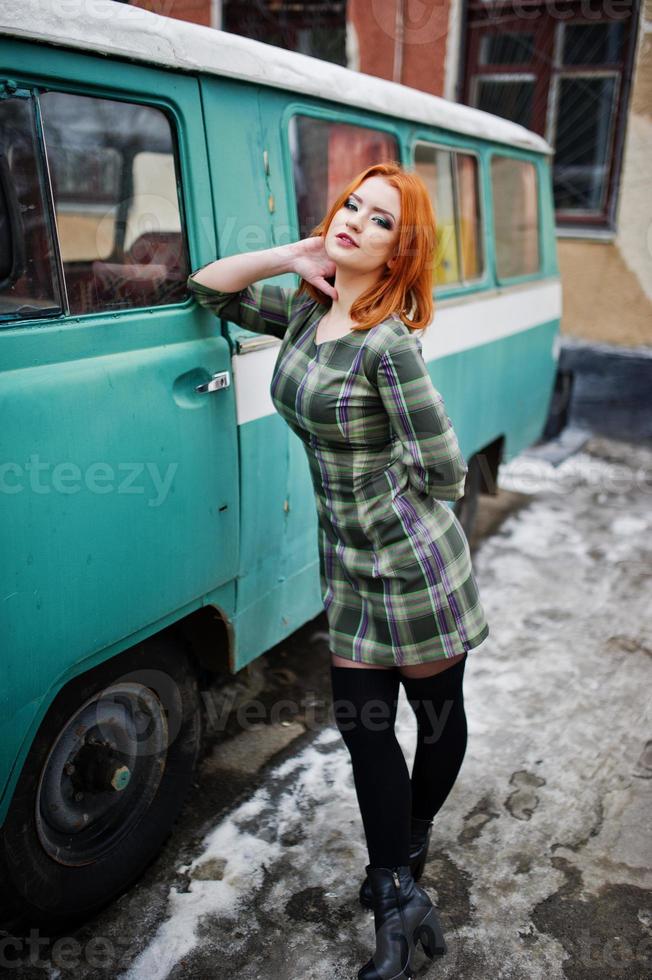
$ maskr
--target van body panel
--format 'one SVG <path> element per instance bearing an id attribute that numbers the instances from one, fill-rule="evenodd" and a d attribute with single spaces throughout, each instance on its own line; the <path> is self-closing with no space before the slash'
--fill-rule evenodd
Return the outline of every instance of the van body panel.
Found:
<path id="1" fill-rule="evenodd" d="M 237 399 L 242 404 L 265 404 L 264 415 L 237 426 L 240 474 L 240 560 L 238 572 L 237 607 L 234 623 L 236 671 L 319 613 L 322 607 L 317 564 L 317 523 L 307 459 L 300 440 L 274 411 L 268 391 L 279 344 L 259 350 L 232 356 Z M 288 206 L 289 197 L 282 162 L 281 130 L 277 122 L 288 99 L 283 93 L 204 77 L 200 83 L 207 125 L 207 140 L 220 256 L 297 240 Z M 233 347 L 237 349 L 237 337 L 253 335 L 234 324 L 226 325 Z M 296 276 L 275 276 L 273 283 L 296 287 Z"/>
<path id="2" fill-rule="evenodd" d="M 10 719 L 8 739 L 3 739 L 3 786 L 26 734 L 24 726 L 41 716 L 62 681 L 175 621 L 185 610 L 205 604 L 208 596 L 226 586 L 233 611 L 238 562 L 239 494 L 234 385 L 202 394 L 194 390 L 218 372 L 231 373 L 231 349 L 218 321 L 188 299 L 176 305 L 24 321 L 0 328 L 3 373 L 0 385 L 1 451 L 5 462 L 0 552 L 11 557 L 0 569 L 3 717 Z M 202 111 L 197 79 L 59 50 L 49 50 L 0 40 L 0 57 L 20 84 L 132 101 L 163 108 L 175 126 L 191 266 L 195 267 L 215 257 L 216 244 Z"/>

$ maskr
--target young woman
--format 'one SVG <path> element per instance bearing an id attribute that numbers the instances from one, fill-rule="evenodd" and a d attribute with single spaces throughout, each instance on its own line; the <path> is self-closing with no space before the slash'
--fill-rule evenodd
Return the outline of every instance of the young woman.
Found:
<path id="1" fill-rule="evenodd" d="M 425 863 L 433 818 L 451 790 L 465 754 L 467 734 L 462 685 L 467 652 L 485 640 L 489 631 L 471 565 L 468 543 L 458 520 L 442 501 L 462 497 L 467 467 L 440 394 L 433 388 L 415 332 L 428 326 L 433 314 L 432 284 L 436 247 L 435 219 L 426 186 L 418 176 L 390 162 L 367 167 L 345 188 L 309 238 L 283 246 L 221 258 L 196 271 L 187 279 L 199 302 L 227 320 L 282 339 L 270 388 L 275 407 L 305 445 L 317 503 L 321 581 L 330 634 L 332 688 L 336 724 L 349 751 L 369 856 L 359 900 L 375 910 L 376 952 L 358 973 L 359 980 L 410 977 L 415 943 L 420 939 L 428 957 L 446 951 L 440 925 L 430 897 L 417 883 Z M 411 778 L 394 730 L 400 680 L 417 718 L 418 741 Z M 291 270 L 303 280 L 297 290 L 256 282 Z"/>

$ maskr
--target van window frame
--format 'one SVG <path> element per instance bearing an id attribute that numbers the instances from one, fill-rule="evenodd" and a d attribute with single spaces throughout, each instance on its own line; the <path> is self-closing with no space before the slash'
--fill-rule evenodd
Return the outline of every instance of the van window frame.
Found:
<path id="1" fill-rule="evenodd" d="M 545 245 L 543 233 L 544 216 L 540 162 L 537 157 L 529 154 L 500 148 L 492 147 L 487 156 L 487 175 L 489 192 L 491 196 L 491 230 L 493 246 L 493 259 L 495 280 L 498 286 L 508 286 L 537 281 L 546 278 L 546 260 Z M 534 168 L 536 184 L 537 216 L 537 242 L 539 266 L 536 272 L 521 274 L 517 276 L 501 277 L 498 272 L 498 260 L 495 230 L 495 212 L 492 173 L 492 162 L 495 157 L 507 158 L 522 163 L 530 163 Z"/>
<path id="2" fill-rule="evenodd" d="M 482 275 L 468 279 L 463 277 L 457 282 L 437 287 L 433 285 L 433 292 L 440 300 L 454 295 L 467 294 L 490 285 L 489 269 L 490 265 L 487 238 L 488 232 L 487 211 L 485 199 L 483 175 L 483 155 L 479 150 L 457 143 L 449 143 L 420 132 L 413 137 L 410 143 L 411 165 L 415 173 L 415 147 L 420 144 L 451 153 L 472 156 L 477 160 L 477 187 L 479 206 L 480 234 L 479 239 L 482 251 Z M 453 181 L 456 230 L 456 244 L 459 268 L 463 269 L 461 258 L 461 246 L 459 234 L 459 185 L 457 167 L 453 166 Z"/>
<path id="3" fill-rule="evenodd" d="M 56 215 L 53 202 L 50 170 L 45 151 L 44 135 L 38 97 L 39 93 L 39 86 L 32 82 L 21 80 L 16 83 L 16 87 L 9 97 L 14 98 L 23 98 L 28 102 L 34 125 L 34 161 L 37 172 L 41 175 L 43 193 L 42 197 L 43 213 L 52 242 L 53 252 L 53 279 L 52 284 L 60 302 L 50 310 L 40 310 L 32 315 L 22 315 L 17 317 L 12 314 L 0 313 L 0 330 L 11 329 L 30 326 L 41 321 L 48 322 L 61 321 L 65 315 L 68 300 L 62 265 Z M 16 243 L 13 238 L 14 227 L 10 227 L 12 251 L 15 265 L 16 251 L 23 247 L 21 243 Z"/>
<path id="4" fill-rule="evenodd" d="M 67 325 L 71 323 L 88 322 L 88 318 L 127 317 L 141 311 L 178 311 L 194 306 L 193 294 L 186 288 L 187 295 L 179 302 L 75 313 L 70 311 L 67 292 L 50 170 L 42 120 L 39 96 L 49 91 L 72 96 L 97 98 L 155 109 L 163 112 L 170 127 L 172 137 L 180 227 L 190 268 L 192 272 L 192 254 L 184 189 L 187 178 L 184 173 L 183 158 L 180 148 L 180 120 L 174 104 L 164 98 L 148 97 L 139 97 L 137 92 L 119 90 L 91 83 L 73 82 L 68 80 L 54 81 L 21 78 L 19 88 L 29 90 L 36 115 L 40 158 L 39 164 L 43 169 L 46 180 L 46 193 L 45 206 L 52 225 L 57 268 L 63 308 L 50 315 L 40 314 L 36 317 L 4 321 L 4 325 L 13 328 L 28 326 L 47 320 Z"/>
<path id="5" fill-rule="evenodd" d="M 288 103 L 284 108 L 280 119 L 281 139 L 281 148 L 286 187 L 290 189 L 288 208 L 288 215 L 293 226 L 293 235 L 300 235 L 300 227 L 293 164 L 290 148 L 289 129 L 292 120 L 295 116 L 302 115 L 322 120 L 326 122 L 344 123 L 379 132 L 388 134 L 394 137 L 397 147 L 397 158 L 400 165 L 405 165 L 405 146 L 400 129 L 394 124 L 370 119 L 361 112 L 328 108 L 295 100 Z"/>

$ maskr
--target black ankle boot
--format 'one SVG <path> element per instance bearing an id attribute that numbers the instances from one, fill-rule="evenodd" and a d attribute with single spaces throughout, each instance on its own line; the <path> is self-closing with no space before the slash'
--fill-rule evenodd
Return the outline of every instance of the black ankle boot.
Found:
<path id="1" fill-rule="evenodd" d="M 433 821 L 411 817 L 411 833 L 409 855 L 409 864 L 414 880 L 418 881 L 423 872 L 427 857 Z M 373 897 L 368 878 L 365 878 L 360 888 L 359 895 L 360 902 L 365 908 L 373 909 Z"/>
<path id="2" fill-rule="evenodd" d="M 366 869 L 373 895 L 376 948 L 372 958 L 358 971 L 358 980 L 409 980 L 416 975 L 412 964 L 417 942 L 421 941 L 425 953 L 430 959 L 447 952 L 437 912 L 426 892 L 415 883 L 408 864 L 391 869 L 367 865 Z"/>

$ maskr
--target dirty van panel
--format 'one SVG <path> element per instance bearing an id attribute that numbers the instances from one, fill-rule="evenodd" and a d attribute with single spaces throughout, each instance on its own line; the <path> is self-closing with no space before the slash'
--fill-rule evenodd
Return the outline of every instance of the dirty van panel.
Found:
<path id="1" fill-rule="evenodd" d="M 49 156 L 51 184 L 40 185 L 42 195 L 19 186 L 18 198 L 30 202 L 33 226 L 25 231 L 27 266 L 34 274 L 24 280 L 25 304 L 49 303 L 60 287 L 60 308 L 55 319 L 45 319 L 32 307 L 29 318 L 3 320 L 0 330 L 1 457 L 11 463 L 6 474 L 5 517 L 0 527 L 0 554 L 11 557 L 0 568 L 0 638 L 3 651 L 11 651 L 9 706 L 0 719 L 1 776 L 16 772 L 50 698 L 66 678 L 126 648 L 202 604 L 219 588 L 232 593 L 238 560 L 238 466 L 233 385 L 208 385 L 216 374 L 230 381 L 230 348 L 213 317 L 195 305 L 185 287 L 186 270 L 215 256 L 215 238 L 198 205 L 211 199 L 198 82 L 132 66 L 102 63 L 103 94 L 64 91 L 64 84 L 45 93 L 32 85 L 46 140 L 34 140 L 26 123 L 20 175 L 45 171 L 42 147 Z M 87 72 L 89 59 L 67 56 L 65 70 Z M 47 259 L 59 249 L 60 263 L 53 271 Z M 49 210 L 57 217 L 57 226 L 41 217 Z M 171 91 L 169 109 L 165 101 L 166 85 Z"/>
<path id="2" fill-rule="evenodd" d="M 322 609 L 318 570 L 316 512 L 305 452 L 299 441 L 275 411 L 268 392 L 280 342 L 257 336 L 231 323 L 226 327 L 234 342 L 234 365 L 241 475 L 241 542 L 235 629 L 236 639 L 235 664 L 238 669 L 281 640 Z M 206 76 L 200 81 L 207 122 L 207 137 L 220 257 L 297 240 L 287 208 L 288 198 L 282 151 L 281 118 L 290 97 L 287 92 Z M 271 278 L 273 285 L 297 288 L 297 277 L 290 275 Z"/>

